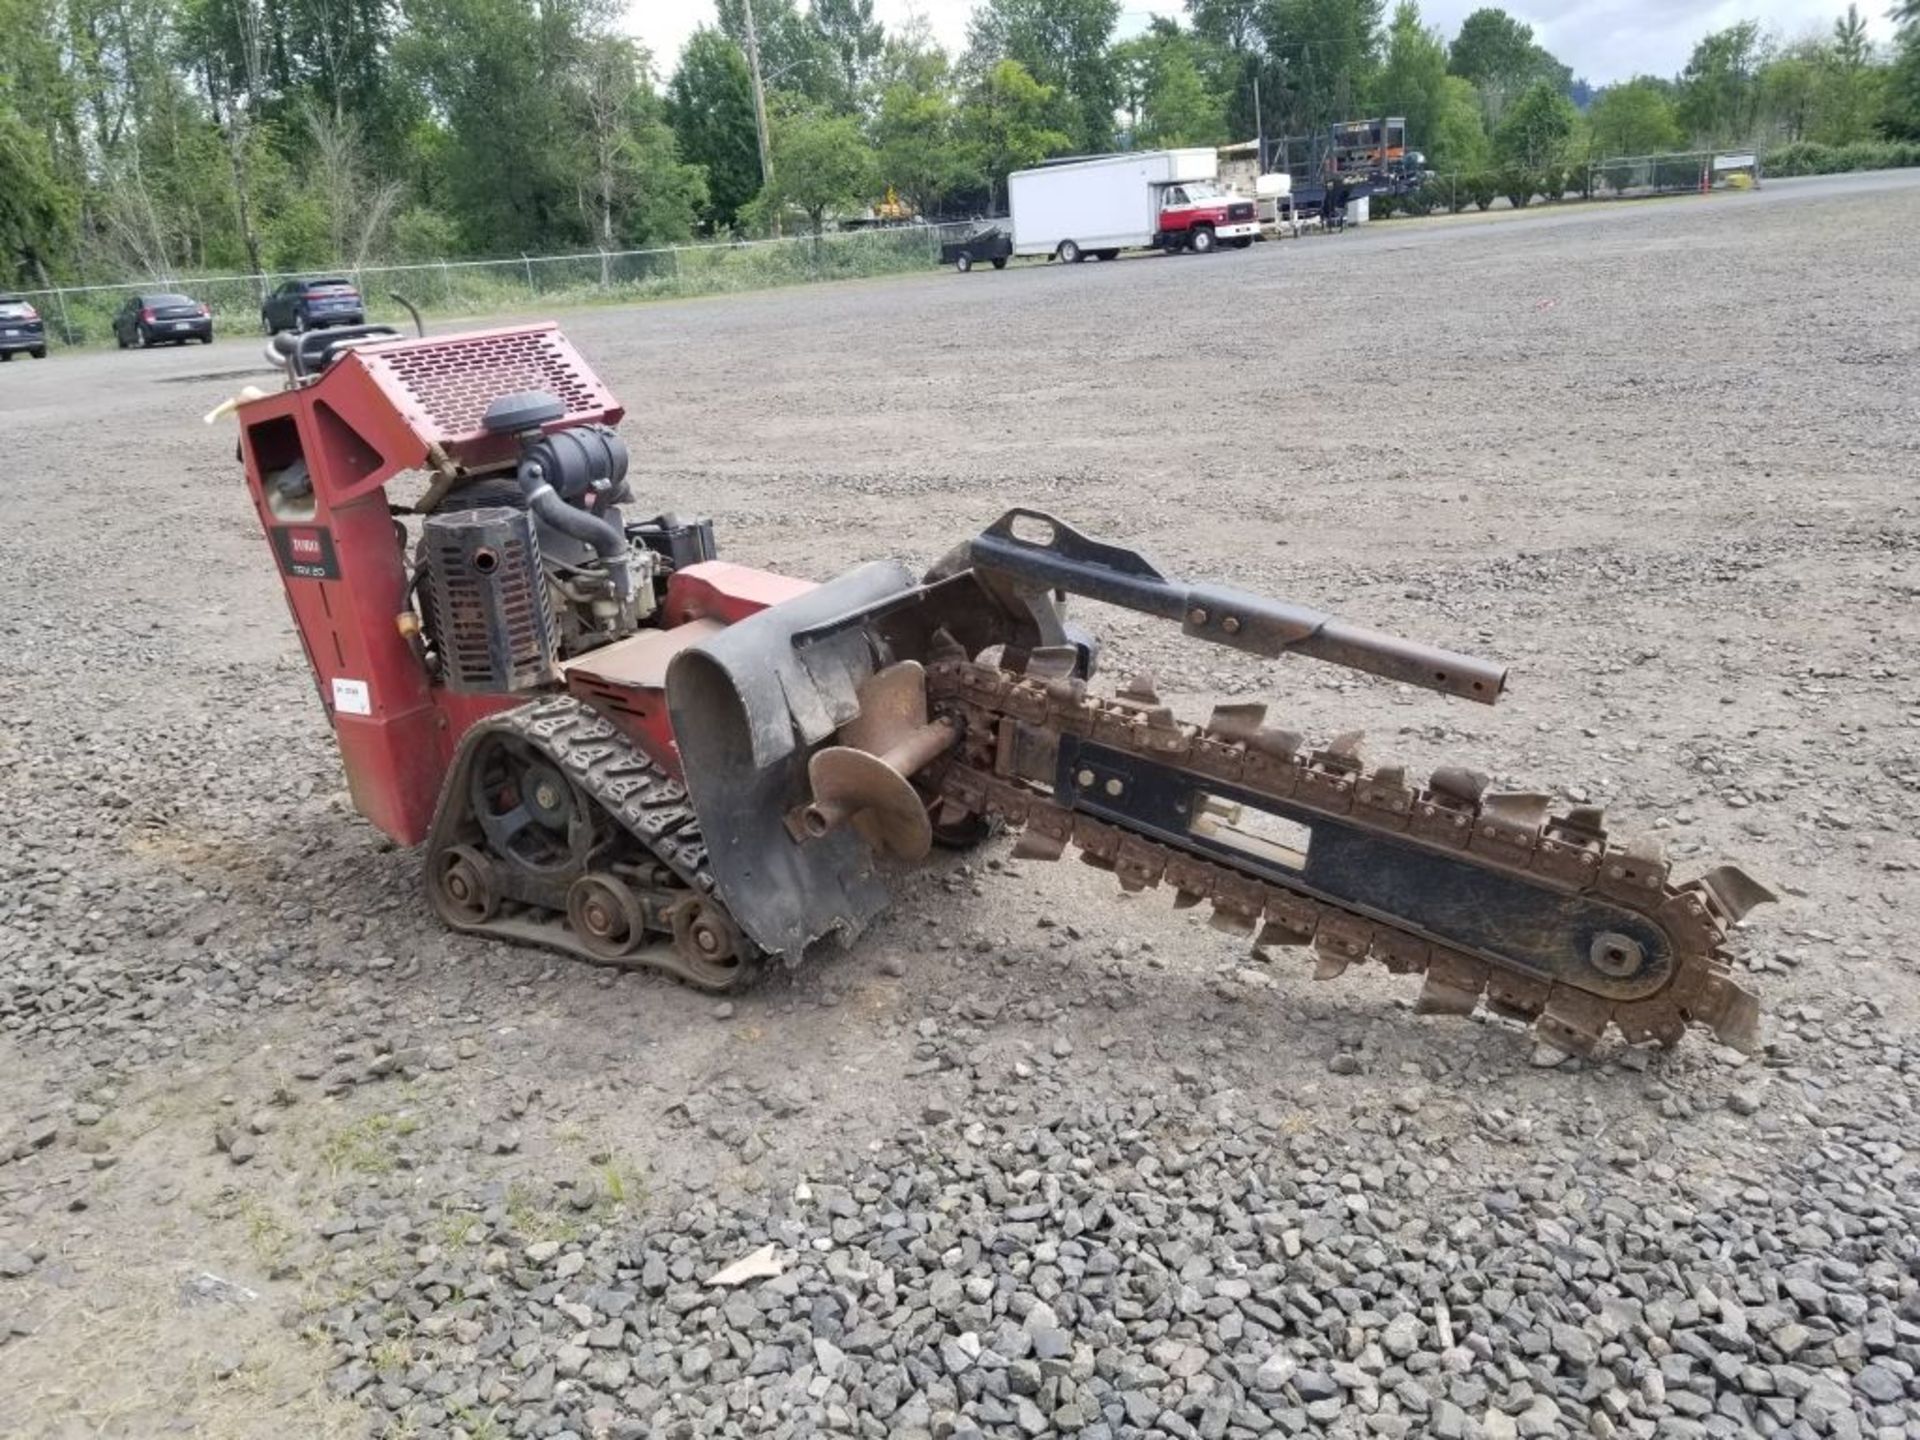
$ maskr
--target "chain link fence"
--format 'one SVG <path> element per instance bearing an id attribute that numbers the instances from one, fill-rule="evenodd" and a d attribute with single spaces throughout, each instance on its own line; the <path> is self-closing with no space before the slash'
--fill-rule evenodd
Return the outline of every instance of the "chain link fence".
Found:
<path id="1" fill-rule="evenodd" d="M 1743 151 L 1691 151 L 1632 157 L 1615 157 L 1574 165 L 1513 166 L 1492 170 L 1433 175 L 1413 191 L 1401 195 L 1372 197 L 1373 215 L 1383 218 L 1393 214 L 1440 214 L 1500 208 L 1522 208 L 1537 202 L 1554 203 L 1566 200 L 1609 200 L 1751 188 L 1761 183 L 1758 151 Z"/>
<path id="2" fill-rule="evenodd" d="M 62 287 L 20 292 L 41 311 L 55 337 L 74 345 L 111 343 L 113 314 L 133 294 L 182 292 L 210 307 L 218 332 L 262 331 L 261 305 L 266 295 L 287 279 L 333 275 L 352 281 L 362 294 L 369 321 L 406 321 L 405 310 L 390 297 L 397 292 L 425 312 L 442 315 L 480 314 L 537 304 L 558 306 L 686 297 L 910 271 L 937 263 L 941 244 L 970 232 L 971 221 L 950 224 L 894 226 L 765 240 L 475 261 L 440 261 L 397 265 L 320 268 L 280 273 L 160 277 L 112 284 Z"/>

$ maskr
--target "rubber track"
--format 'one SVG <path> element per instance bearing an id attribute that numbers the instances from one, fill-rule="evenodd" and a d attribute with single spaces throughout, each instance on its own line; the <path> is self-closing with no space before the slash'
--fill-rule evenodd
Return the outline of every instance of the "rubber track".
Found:
<path id="1" fill-rule="evenodd" d="M 466 759 L 483 735 L 503 733 L 519 737 L 540 750 L 616 822 L 663 862 L 691 890 L 718 905 L 705 842 L 684 786 L 665 772 L 612 723 L 572 697 L 556 696 L 494 715 L 472 727 L 463 739 L 446 794 L 461 805 L 464 819 Z M 758 967 L 750 958 L 742 961 L 723 985 L 686 966 L 666 940 L 643 945 L 624 961 L 612 962 L 581 945 L 557 913 L 548 918 L 500 917 L 478 924 L 454 924 L 455 929 L 558 949 L 594 964 L 663 970 L 705 990 L 731 990 L 746 984 Z M 457 827 L 436 816 L 432 849 L 438 851 L 443 831 Z"/>

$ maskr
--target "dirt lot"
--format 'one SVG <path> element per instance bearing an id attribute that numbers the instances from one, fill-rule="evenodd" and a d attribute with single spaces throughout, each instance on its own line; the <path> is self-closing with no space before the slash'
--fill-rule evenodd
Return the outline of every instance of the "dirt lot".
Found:
<path id="1" fill-rule="evenodd" d="M 1510 697 L 1491 712 L 1308 665 L 1246 662 L 1122 615 L 1104 628 L 1114 675 L 1146 666 L 1183 713 L 1254 694 L 1314 734 L 1365 727 L 1375 757 L 1472 765 L 1608 807 L 1615 830 L 1657 830 L 1690 866 L 1734 857 L 1783 894 L 1750 923 L 1743 959 L 1770 1015 L 1765 1053 L 1745 1062 L 1699 1035 L 1666 1056 L 1624 1050 L 1547 1070 L 1511 1025 L 1413 1017 L 1409 984 L 1371 972 L 1328 986 L 1078 867 L 1016 867 L 998 847 L 903 879 L 898 908 L 855 949 L 722 1005 L 680 987 L 445 935 L 424 911 L 415 863 L 355 818 L 224 429 L 198 416 L 257 372 L 256 345 L 12 362 L 0 378 L 0 1433 L 10 1436 L 685 1435 L 1755 1434 L 1920 1436 L 1915 866 L 1920 864 L 1920 426 L 1920 178 L 1773 186 L 1758 195 L 1463 222 L 1409 223 L 1238 254 L 949 275 L 565 316 L 568 332 L 627 403 L 638 490 L 715 519 L 726 555 L 815 578 L 876 555 L 930 559 L 1018 500 L 1145 549 L 1176 574 L 1223 579 L 1513 664 Z M 733 1293 L 704 1286 L 714 1268 L 767 1242 L 786 1275 Z"/>

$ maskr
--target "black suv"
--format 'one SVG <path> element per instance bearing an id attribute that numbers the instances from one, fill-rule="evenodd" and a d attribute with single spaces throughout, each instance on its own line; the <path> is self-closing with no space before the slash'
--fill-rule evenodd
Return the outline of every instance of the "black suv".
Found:
<path id="1" fill-rule="evenodd" d="M 134 346 L 144 347 L 164 343 L 182 344 L 194 339 L 210 345 L 214 338 L 212 317 L 206 305 L 187 296 L 175 293 L 147 293 L 130 296 L 113 318 L 112 326 L 118 347 L 124 349 Z"/>
<path id="2" fill-rule="evenodd" d="M 365 323 L 364 305 L 357 289 L 348 280 L 337 278 L 307 278 L 287 281 L 272 292 L 262 306 L 261 315 L 264 329 L 269 334 L 283 330 L 302 332 L 309 329 L 339 325 L 359 325 Z"/>
<path id="3" fill-rule="evenodd" d="M 25 351 L 37 358 L 45 358 L 47 352 L 44 323 L 35 308 L 21 297 L 0 293 L 0 361 L 10 361 L 16 351 Z"/>

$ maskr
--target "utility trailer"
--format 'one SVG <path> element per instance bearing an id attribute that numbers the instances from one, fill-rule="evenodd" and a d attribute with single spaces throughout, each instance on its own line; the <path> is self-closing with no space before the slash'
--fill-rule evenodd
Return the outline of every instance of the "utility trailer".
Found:
<path id="1" fill-rule="evenodd" d="M 1011 238 L 1004 229 L 996 225 L 975 230 L 962 238 L 944 243 L 940 251 L 940 264 L 951 265 L 960 273 L 967 273 L 978 263 L 989 263 L 996 269 L 1003 269 L 1014 252 Z"/>
<path id="2" fill-rule="evenodd" d="M 1124 249 L 1159 248 L 1171 253 L 1184 249 L 1207 254 L 1223 243 L 1245 248 L 1259 235 L 1253 202 L 1224 189 L 1217 183 L 1218 159 L 1212 148 L 1131 152 L 1056 161 L 1010 175 L 1008 184 L 1014 255 L 1043 256 L 1074 264 L 1089 256 L 1112 260 Z"/>

